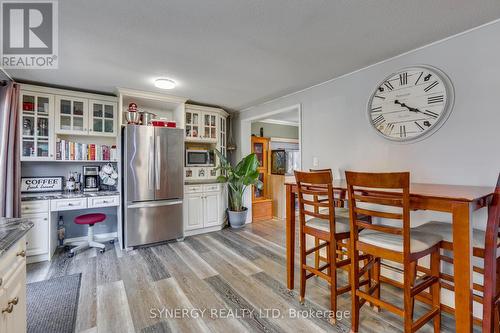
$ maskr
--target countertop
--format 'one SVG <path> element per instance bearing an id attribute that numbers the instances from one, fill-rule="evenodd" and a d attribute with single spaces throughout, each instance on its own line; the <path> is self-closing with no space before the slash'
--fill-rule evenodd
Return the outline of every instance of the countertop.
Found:
<path id="1" fill-rule="evenodd" d="M 21 201 L 30 201 L 43 200 L 64 199 L 78 198 L 89 197 L 109 196 L 121 194 L 117 191 L 98 191 L 94 192 L 50 192 L 28 193 L 21 193 Z"/>
<path id="2" fill-rule="evenodd" d="M 11 248 L 10 247 L 16 243 L 20 239 L 32 228 L 34 224 L 26 219 L 20 218 L 8 218 L 0 217 L 0 257 Z"/>
<path id="3" fill-rule="evenodd" d="M 211 179 L 209 180 L 195 180 L 185 181 L 185 185 L 194 185 L 207 184 L 211 184 L 220 183 L 215 179 Z"/>

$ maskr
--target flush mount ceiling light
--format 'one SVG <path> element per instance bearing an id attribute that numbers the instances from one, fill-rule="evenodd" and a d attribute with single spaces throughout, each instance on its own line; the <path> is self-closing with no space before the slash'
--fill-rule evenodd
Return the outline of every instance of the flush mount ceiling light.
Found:
<path id="1" fill-rule="evenodd" d="M 170 79 L 164 78 L 158 78 L 160 79 L 156 79 L 154 83 L 157 88 L 164 89 L 172 89 L 176 87 L 176 82 Z"/>

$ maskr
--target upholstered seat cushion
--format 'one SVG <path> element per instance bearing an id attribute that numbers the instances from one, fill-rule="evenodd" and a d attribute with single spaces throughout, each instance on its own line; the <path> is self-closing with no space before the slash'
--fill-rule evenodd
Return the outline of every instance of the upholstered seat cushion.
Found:
<path id="1" fill-rule="evenodd" d="M 306 222 L 306 226 L 312 227 L 318 229 L 328 232 L 329 232 L 330 228 L 329 227 L 329 220 L 325 219 L 317 218 L 313 218 L 307 221 Z M 349 219 L 341 216 L 337 216 L 336 214 L 335 221 L 336 221 L 335 230 L 336 233 L 339 233 L 350 232 Z"/>
<path id="2" fill-rule="evenodd" d="M 403 236 L 385 233 L 367 229 L 359 232 L 359 240 L 364 243 L 370 244 L 385 249 L 399 252 L 403 252 Z M 410 251 L 413 253 L 421 252 L 430 248 L 441 241 L 442 237 L 436 234 L 430 234 L 411 230 L 411 234 Z"/>
<path id="3" fill-rule="evenodd" d="M 440 235 L 444 241 L 451 242 L 453 241 L 453 235 L 452 224 L 450 223 L 434 221 L 431 221 L 420 226 L 412 229 L 416 231 L 423 232 Z M 484 248 L 485 244 L 485 232 L 481 230 L 477 229 L 473 229 L 473 246 L 477 248 Z"/>
<path id="4" fill-rule="evenodd" d="M 89 213 L 91 214 L 86 214 L 78 216 L 74 219 L 75 224 L 85 224 L 92 225 L 96 223 L 102 222 L 106 219 L 106 215 L 101 213 Z"/>

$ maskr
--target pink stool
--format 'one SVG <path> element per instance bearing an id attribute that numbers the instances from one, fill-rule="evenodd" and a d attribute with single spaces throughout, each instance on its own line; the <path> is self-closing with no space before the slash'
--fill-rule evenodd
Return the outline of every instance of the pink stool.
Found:
<path id="1" fill-rule="evenodd" d="M 78 250 L 85 249 L 91 247 L 99 248 L 102 254 L 105 250 L 105 245 L 94 241 L 94 237 L 93 228 L 95 223 L 99 223 L 105 221 L 107 215 L 100 213 L 92 213 L 90 214 L 86 214 L 78 216 L 74 220 L 74 224 L 84 225 L 88 225 L 88 240 L 82 243 L 80 243 L 75 247 L 70 250 L 69 257 L 72 257 Z"/>

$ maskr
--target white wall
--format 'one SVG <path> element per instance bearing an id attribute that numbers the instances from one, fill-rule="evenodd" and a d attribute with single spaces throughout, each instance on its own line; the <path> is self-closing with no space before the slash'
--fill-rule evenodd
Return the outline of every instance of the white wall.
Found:
<path id="1" fill-rule="evenodd" d="M 269 123 L 259 122 L 255 122 L 251 124 L 251 130 L 253 135 L 260 136 L 260 128 L 263 128 L 264 137 L 274 137 L 278 138 L 299 139 L 299 127 L 297 126 L 286 125 Z"/>
<path id="2" fill-rule="evenodd" d="M 500 170 L 500 42 L 500 21 L 433 44 L 316 86 L 245 110 L 240 113 L 238 126 L 240 154 L 245 156 L 250 150 L 249 137 L 251 132 L 248 119 L 296 104 L 302 106 L 302 169 L 312 168 L 313 157 L 317 157 L 321 168 L 332 168 L 336 178 L 347 169 L 370 171 L 410 171 L 413 182 L 421 182 L 494 186 Z M 399 69 L 416 64 L 426 64 L 440 68 L 451 78 L 455 89 L 455 107 L 446 123 L 433 135 L 422 141 L 410 144 L 397 144 L 384 139 L 377 135 L 369 124 L 366 108 L 369 97 L 380 80 Z M 431 219 L 450 220 L 448 213 L 412 212 L 412 224 L 418 224 Z M 473 215 L 476 227 L 484 228 L 487 210 L 483 209 Z M 447 294 L 445 303 L 453 306 L 453 298 Z M 474 314 L 480 317 L 481 307 L 475 305 Z"/>
<path id="3" fill-rule="evenodd" d="M 304 169 L 312 167 L 312 158 L 318 156 L 320 167 L 332 167 L 337 178 L 340 171 L 347 170 L 389 171 L 404 170 L 411 171 L 412 181 L 417 182 L 482 185 L 493 186 L 500 170 L 500 56 L 500 45 L 497 40 L 500 35 L 500 21 L 428 46 L 302 91 L 245 110 L 240 113 L 241 155 L 248 153 L 249 145 L 244 144 L 249 135 L 245 130 L 246 120 L 271 111 L 300 103 L 302 107 L 302 156 Z M 409 144 L 393 143 L 378 136 L 371 127 L 367 118 L 366 106 L 370 95 L 380 80 L 398 69 L 415 64 L 427 64 L 440 68 L 451 78 L 455 89 L 455 107 L 446 123 L 435 134 L 420 142 Z"/>

